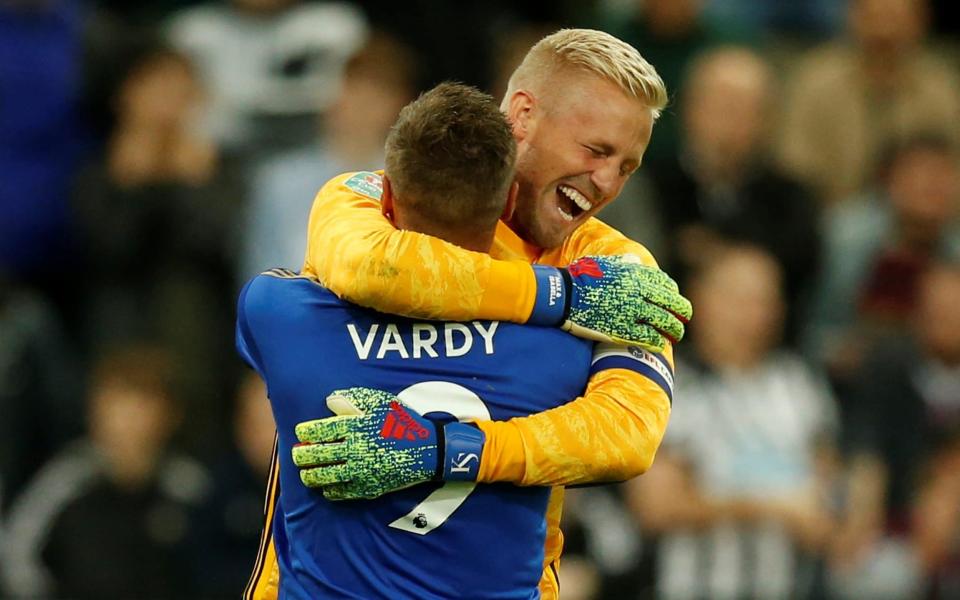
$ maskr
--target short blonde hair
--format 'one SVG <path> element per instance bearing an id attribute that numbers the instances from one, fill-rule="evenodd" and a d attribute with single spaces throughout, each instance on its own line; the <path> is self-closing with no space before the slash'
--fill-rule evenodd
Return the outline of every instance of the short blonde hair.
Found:
<path id="1" fill-rule="evenodd" d="M 562 29 L 543 38 L 531 48 L 511 77 L 508 85 L 507 98 L 521 86 L 546 82 L 552 74 L 569 67 L 586 71 L 601 77 L 615 84 L 628 95 L 645 103 L 651 110 L 656 120 L 669 101 L 665 84 L 655 69 L 634 47 L 605 32 L 588 29 Z"/>

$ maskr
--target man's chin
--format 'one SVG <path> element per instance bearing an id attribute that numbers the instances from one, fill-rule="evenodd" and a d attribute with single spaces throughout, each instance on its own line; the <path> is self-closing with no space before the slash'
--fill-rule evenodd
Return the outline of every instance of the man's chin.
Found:
<path id="1" fill-rule="evenodd" d="M 576 228 L 575 224 L 563 225 L 547 223 L 540 221 L 530 228 L 527 241 L 535 245 L 540 248 L 547 250 L 560 247 Z"/>
<path id="2" fill-rule="evenodd" d="M 535 211 L 531 214 L 518 209 L 513 218 L 509 223 L 511 229 L 525 241 L 539 248 L 547 250 L 559 247 L 574 230 L 577 224 L 561 222 L 555 213 L 557 207 L 551 206 L 545 210 Z"/>

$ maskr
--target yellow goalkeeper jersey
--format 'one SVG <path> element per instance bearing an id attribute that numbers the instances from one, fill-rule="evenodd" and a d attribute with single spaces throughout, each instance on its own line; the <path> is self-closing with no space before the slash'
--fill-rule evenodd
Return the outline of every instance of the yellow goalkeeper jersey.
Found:
<path id="1" fill-rule="evenodd" d="M 649 265 L 657 264 L 648 250 L 597 219 L 591 219 L 575 231 L 559 249 L 543 250 L 525 242 L 503 223 L 499 223 L 491 254 L 476 253 L 424 234 L 396 229 L 381 213 L 379 199 L 382 188 L 380 173 L 347 173 L 328 182 L 317 194 L 309 217 L 308 242 L 303 271 L 346 300 L 384 312 L 420 318 L 451 320 L 493 319 L 524 323 L 533 309 L 536 285 L 531 263 L 564 266 L 585 255 L 633 254 Z M 665 431 L 672 401 L 663 381 L 627 368 L 603 369 L 592 376 L 583 395 L 562 406 L 537 414 L 501 422 L 479 422 L 487 437 L 477 482 L 506 482 L 553 487 L 548 511 L 544 569 L 540 585 L 542 597 L 551 600 L 559 595 L 558 569 L 563 537 L 559 527 L 565 485 L 628 480 L 649 468 Z M 260 554 L 245 599 L 275 600 L 278 574 L 269 531 L 265 531 Z M 268 513 L 272 513 L 276 489 L 268 491 Z M 668 347 L 662 357 L 672 370 L 672 349 Z"/>

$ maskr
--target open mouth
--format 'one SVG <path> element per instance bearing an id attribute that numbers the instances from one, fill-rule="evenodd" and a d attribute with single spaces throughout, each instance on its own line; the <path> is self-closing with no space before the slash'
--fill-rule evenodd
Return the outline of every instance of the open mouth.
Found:
<path id="1" fill-rule="evenodd" d="M 558 206 L 558 211 L 563 219 L 568 222 L 571 222 L 592 208 L 591 202 L 582 194 L 574 188 L 563 184 L 557 186 Z"/>

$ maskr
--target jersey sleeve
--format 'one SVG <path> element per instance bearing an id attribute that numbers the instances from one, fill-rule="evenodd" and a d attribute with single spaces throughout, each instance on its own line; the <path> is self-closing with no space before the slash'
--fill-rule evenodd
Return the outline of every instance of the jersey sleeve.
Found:
<path id="1" fill-rule="evenodd" d="M 534 415 L 503 421 L 486 421 L 477 423 L 487 436 L 478 478 L 480 482 L 508 482 L 520 485 L 570 485 L 627 480 L 644 472 L 650 467 L 665 432 L 671 409 L 672 385 L 666 386 L 663 378 L 654 377 L 646 370 L 654 368 L 636 359 L 632 364 L 614 364 L 595 358 L 593 372 L 584 395 L 565 405 Z M 665 371 L 668 364 L 672 382 L 673 352 L 669 349 L 659 356 L 649 356 L 648 360 L 658 362 Z"/>
<path id="2" fill-rule="evenodd" d="M 638 348 L 627 348 L 601 344 L 596 347 L 591 368 L 591 375 L 584 395 L 565 405 L 540 413 L 503 422 L 478 422 L 487 439 L 478 477 L 480 482 L 509 482 L 521 485 L 568 485 L 626 480 L 646 471 L 651 464 L 664 435 L 671 410 L 674 366 L 672 348 L 668 345 L 663 353 L 651 353 Z M 586 255 L 635 254 L 646 264 L 657 266 L 649 250 L 593 218 L 578 229 L 561 248 L 548 258 L 556 264 L 566 264 Z"/>
<path id="3" fill-rule="evenodd" d="M 236 349 L 242 360 L 259 374 L 264 381 L 266 380 L 260 355 L 253 337 L 249 322 L 248 316 L 250 297 L 249 293 L 257 278 L 255 278 L 245 284 L 240 293 L 237 308 L 237 319 L 235 337 Z"/>
<path id="4" fill-rule="evenodd" d="M 532 266 L 521 260 L 497 261 L 486 254 L 468 251 L 434 237 L 414 232 L 397 230 L 381 213 L 379 199 L 382 189 L 381 174 L 366 172 L 344 174 L 328 182 L 319 192 L 312 207 L 308 227 L 308 243 L 303 270 L 304 274 L 315 277 L 338 296 L 356 304 L 381 311 L 410 317 L 453 320 L 485 319 L 524 322 L 529 318 L 535 301 L 536 282 Z"/>

